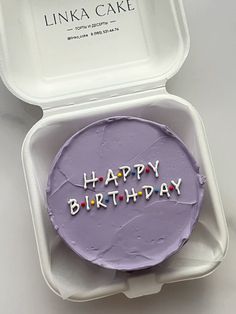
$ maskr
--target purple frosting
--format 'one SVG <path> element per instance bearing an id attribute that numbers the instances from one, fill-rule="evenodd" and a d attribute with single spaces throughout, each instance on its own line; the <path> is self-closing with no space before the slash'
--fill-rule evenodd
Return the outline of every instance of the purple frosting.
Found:
<path id="1" fill-rule="evenodd" d="M 48 179 L 47 194 L 48 210 L 50 218 L 55 228 L 61 237 L 78 255 L 91 262 L 106 268 L 121 270 L 133 270 L 142 269 L 159 264 L 182 247 L 189 237 L 198 218 L 204 191 L 203 187 L 205 179 L 199 173 L 199 168 L 195 160 L 182 142 L 168 127 L 149 121 L 132 117 L 112 117 L 94 123 L 81 130 L 73 136 L 65 143 L 56 156 Z M 118 190 L 123 196 L 125 189 L 140 191 L 144 185 L 152 185 L 157 189 L 164 183 L 170 184 L 171 180 L 177 181 L 182 178 L 181 194 L 177 196 L 177 190 L 170 191 L 170 199 L 166 196 L 161 197 L 157 190 L 148 201 L 144 197 L 139 197 L 135 204 L 132 200 L 128 205 L 125 200 L 119 201 L 116 207 L 110 199 L 106 209 L 92 206 L 90 212 L 82 207 L 77 215 L 72 217 L 68 203 L 69 198 L 75 198 L 81 203 L 86 195 L 93 199 L 96 193 L 106 194 L 111 191 Z M 85 192 L 83 177 L 85 172 L 90 178 L 92 171 L 96 171 L 96 176 L 106 177 L 108 169 L 112 169 L 116 175 L 120 166 L 129 166 L 133 169 L 134 164 L 142 164 L 146 165 L 150 162 L 154 163 L 159 159 L 159 177 L 156 178 L 152 169 L 149 173 L 143 173 L 140 182 L 135 175 L 130 175 L 125 183 L 121 177 L 117 188 L 112 182 L 107 186 L 102 182 L 98 182 L 95 189 L 91 187 Z"/>

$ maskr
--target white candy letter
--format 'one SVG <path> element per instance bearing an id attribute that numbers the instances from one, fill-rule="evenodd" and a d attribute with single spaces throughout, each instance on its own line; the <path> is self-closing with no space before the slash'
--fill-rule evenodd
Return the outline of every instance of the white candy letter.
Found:
<path id="1" fill-rule="evenodd" d="M 80 206 L 77 201 L 76 199 L 71 199 L 68 201 L 68 205 L 70 205 L 70 211 L 72 216 L 75 216 L 80 210 Z"/>
<path id="2" fill-rule="evenodd" d="M 180 186 L 182 182 L 182 179 L 180 178 L 177 183 L 173 180 L 172 179 L 171 183 L 175 188 L 177 192 L 178 195 L 182 194 L 180 192 Z"/>
<path id="3" fill-rule="evenodd" d="M 90 211 L 89 201 L 89 197 L 87 196 L 85 196 L 86 203 L 86 207 L 87 211 Z"/>
<path id="4" fill-rule="evenodd" d="M 110 169 L 109 169 L 107 174 L 107 178 L 105 182 L 105 186 L 106 186 L 112 181 L 114 181 L 115 186 L 118 186 L 117 177 L 118 176 L 114 175 L 113 171 Z"/>
<path id="5" fill-rule="evenodd" d="M 98 180 L 94 171 L 92 171 L 92 179 L 87 179 L 87 175 L 88 174 L 84 173 L 84 187 L 85 191 L 88 187 L 87 185 L 90 183 L 92 183 L 94 189 L 96 187 L 96 183 Z"/>
<path id="6" fill-rule="evenodd" d="M 141 175 L 143 172 L 145 168 L 146 167 L 142 164 L 138 164 L 133 167 L 137 169 L 137 177 L 139 181 L 141 179 Z"/>
<path id="7" fill-rule="evenodd" d="M 103 198 L 103 194 L 100 193 L 95 195 L 97 207 L 99 209 L 101 207 L 107 208 L 107 207 L 103 202 L 102 204 Z"/>
<path id="8" fill-rule="evenodd" d="M 117 206 L 116 196 L 119 194 L 119 191 L 111 191 L 113 192 L 108 192 L 108 195 L 111 196 L 112 196 L 113 202 L 114 205 Z"/>
<path id="9" fill-rule="evenodd" d="M 138 193 L 135 192 L 134 188 L 131 189 L 131 193 L 130 195 L 127 189 L 125 190 L 126 196 L 126 202 L 129 203 L 131 198 L 133 198 L 133 202 L 136 203 L 137 199 Z"/>
<path id="10" fill-rule="evenodd" d="M 165 194 L 166 194 L 169 199 L 170 195 L 167 184 L 165 183 L 164 182 L 161 186 L 160 193 L 161 198 L 165 192 Z"/>
<path id="11" fill-rule="evenodd" d="M 125 183 L 127 181 L 127 177 L 128 177 L 131 171 L 131 168 L 128 166 L 123 166 L 118 169 L 122 170 L 123 174 L 123 179 Z"/>
<path id="12" fill-rule="evenodd" d="M 149 200 L 152 195 L 154 191 L 154 188 L 151 186 L 143 186 L 142 188 L 145 192 L 146 201 L 147 200 Z"/>
<path id="13" fill-rule="evenodd" d="M 158 169 L 159 165 L 159 161 L 157 160 L 155 164 L 155 167 L 150 161 L 148 164 L 152 169 L 154 171 L 156 179 L 157 178 L 159 177 Z"/>

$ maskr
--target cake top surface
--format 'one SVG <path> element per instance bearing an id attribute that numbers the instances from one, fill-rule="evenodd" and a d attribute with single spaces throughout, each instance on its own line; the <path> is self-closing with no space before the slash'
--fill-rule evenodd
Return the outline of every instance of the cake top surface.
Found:
<path id="1" fill-rule="evenodd" d="M 191 154 L 179 138 L 166 126 L 138 118 L 130 117 L 112 117 L 94 123 L 81 130 L 71 137 L 62 147 L 55 158 L 49 176 L 47 190 L 47 201 L 49 215 L 54 227 L 62 238 L 78 255 L 91 262 L 106 268 L 121 270 L 135 270 L 147 268 L 159 264 L 182 247 L 189 237 L 198 218 L 204 191 L 203 187 L 204 179 L 199 173 L 199 167 Z"/>

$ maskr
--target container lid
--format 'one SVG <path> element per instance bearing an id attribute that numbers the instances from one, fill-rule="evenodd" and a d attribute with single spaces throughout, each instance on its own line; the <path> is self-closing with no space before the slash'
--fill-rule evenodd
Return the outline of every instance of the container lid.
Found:
<path id="1" fill-rule="evenodd" d="M 51 108 L 80 102 L 82 98 L 89 100 L 96 98 L 106 97 L 164 86 L 167 80 L 177 72 L 183 63 L 189 51 L 189 38 L 181 0 L 171 0 L 112 0 L 108 1 L 86 0 L 0 0 L 0 70 L 2 78 L 7 86 L 16 96 L 29 103 L 38 104 L 43 108 Z"/>

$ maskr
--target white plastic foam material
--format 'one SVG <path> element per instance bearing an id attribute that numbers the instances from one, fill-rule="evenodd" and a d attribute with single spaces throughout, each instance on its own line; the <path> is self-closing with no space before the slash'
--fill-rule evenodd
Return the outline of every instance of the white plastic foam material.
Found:
<path id="1" fill-rule="evenodd" d="M 100 3 L 95 0 L 91 1 L 81 0 L 40 0 L 10 0 L 0 0 L 0 19 L 1 41 L 0 48 L 2 77 L 9 89 L 20 98 L 32 104 L 38 104 L 43 108 L 53 108 L 70 104 L 78 104 L 86 100 L 97 98 L 102 98 L 165 86 L 165 82 L 179 70 L 187 55 L 189 47 L 189 39 L 182 8 L 181 1 L 165 0 L 128 0 L 131 5 L 131 11 L 99 17 L 95 14 L 96 8 Z M 71 13 L 76 11 L 79 19 L 82 7 L 90 17 L 71 23 Z M 91 32 L 107 31 L 112 29 L 120 29 L 108 34 L 91 35 Z M 108 1 L 102 0 L 105 12 L 109 2 L 116 8 L 116 0 Z M 87 33 L 90 38 L 67 40 L 71 37 L 81 36 Z M 82 26 L 92 26 L 86 30 L 76 30 Z M 94 27 L 99 23 L 108 23 L 108 26 Z M 69 19 L 69 24 L 58 15 L 63 15 Z"/>
<path id="2" fill-rule="evenodd" d="M 158 292 L 162 284 L 172 282 L 196 278 L 207 275 L 217 267 L 224 257 L 227 244 L 227 234 L 222 207 L 210 159 L 203 127 L 198 114 L 190 104 L 177 97 L 162 93 L 159 95 L 154 91 L 144 93 L 138 100 L 136 96 L 132 99 L 101 101 L 97 108 L 93 106 L 89 109 L 70 111 L 66 113 L 47 116 L 36 124 L 26 138 L 23 150 L 23 158 L 27 183 L 31 202 L 32 212 L 41 262 L 42 270 L 50 286 L 64 298 L 75 300 L 86 300 L 120 292 L 124 292 L 129 297 L 133 297 Z M 59 148 L 67 138 L 71 136 L 77 130 L 98 119 L 121 114 L 136 116 L 166 124 L 182 138 L 199 163 L 203 172 L 207 177 L 207 183 L 205 197 L 199 221 L 188 243 L 176 254 L 161 265 L 145 271 L 130 273 L 114 272 L 97 267 L 84 261 L 68 249 L 64 243 L 58 237 L 52 228 L 48 218 L 44 196 L 48 172 L 51 162 Z"/>
<path id="3" fill-rule="evenodd" d="M 0 0 L 0 14 L 1 32 L 0 49 L 2 78 L 10 90 L 20 98 L 33 104 L 40 104 L 44 111 L 43 118 L 30 130 L 23 145 L 22 156 L 40 262 L 43 275 L 50 288 L 64 299 L 76 301 L 84 301 L 103 297 L 121 292 L 131 298 L 159 292 L 163 284 L 173 282 L 193 279 L 208 275 L 219 265 L 225 255 L 228 241 L 227 228 L 202 121 L 193 106 L 184 100 L 167 93 L 165 87 L 166 81 L 178 71 L 187 56 L 189 48 L 189 38 L 181 0 L 129 0 L 135 10 L 115 15 L 111 21 L 111 16 L 105 16 L 102 20 L 91 13 L 89 21 L 81 21 L 76 24 L 69 23 L 49 26 L 45 26 L 45 15 L 48 20 L 56 13 L 85 7 L 88 12 L 92 12 L 98 1 L 72 0 L 52 1 L 22 0 Z M 207 178 L 206 192 L 199 221 L 188 243 L 176 254 L 159 266 L 148 270 L 130 273 L 115 272 L 98 267 L 81 259 L 70 250 L 58 236 L 52 227 L 48 217 L 45 199 L 46 183 L 50 164 L 59 148 L 71 135 L 90 123 L 99 119 L 117 115 L 127 115 L 139 117 L 168 125 L 185 143 L 200 165 L 201 171 Z M 98 27 L 99 31 L 107 30 L 107 23 L 116 23 L 118 31 L 96 37 L 91 37 L 79 40 L 68 40 L 68 32 L 78 32 L 76 36 L 83 33 L 75 27 L 99 23 L 106 22 Z M 116 1 L 109 0 L 114 6 Z M 106 7 L 107 1 L 102 1 Z"/>

